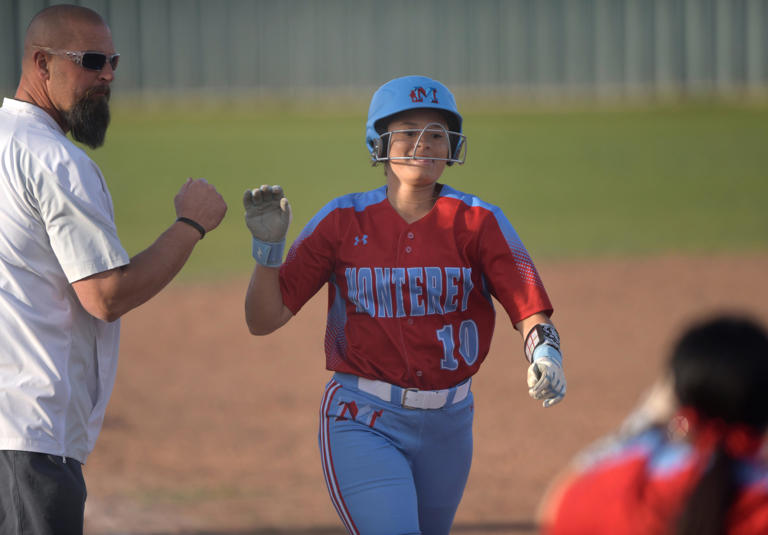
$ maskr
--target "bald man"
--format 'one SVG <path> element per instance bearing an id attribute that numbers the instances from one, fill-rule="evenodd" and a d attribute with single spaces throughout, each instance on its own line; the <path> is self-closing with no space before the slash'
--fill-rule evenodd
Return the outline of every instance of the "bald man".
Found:
<path id="1" fill-rule="evenodd" d="M 119 61 L 108 26 L 97 13 L 84 7 L 59 5 L 43 10 L 32 19 L 26 34 L 21 79 L 14 99 L 4 98 L 0 114 L 0 534 L 57 534 L 82 533 L 86 490 L 81 467 L 94 446 L 115 380 L 120 316 L 156 295 L 181 269 L 198 241 L 219 225 L 227 209 L 223 198 L 203 179 L 185 181 L 174 199 L 177 218 L 148 248 L 130 259 L 117 237 L 111 197 L 99 168 L 66 135 L 94 148 L 103 144 L 108 123 L 110 88 Z"/>

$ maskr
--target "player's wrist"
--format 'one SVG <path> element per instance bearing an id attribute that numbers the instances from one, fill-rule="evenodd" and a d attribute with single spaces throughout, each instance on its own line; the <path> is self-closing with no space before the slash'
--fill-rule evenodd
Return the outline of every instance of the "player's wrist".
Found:
<path id="1" fill-rule="evenodd" d="M 282 263 L 282 259 L 286 242 L 285 238 L 276 242 L 269 242 L 261 240 L 252 236 L 252 255 L 256 262 L 267 267 L 280 267 Z"/>
<path id="2" fill-rule="evenodd" d="M 560 336 L 553 324 L 546 323 L 539 323 L 532 328 L 528 333 L 525 340 L 524 347 L 525 355 L 528 361 L 532 363 L 541 358 L 546 357 L 555 362 L 562 367 L 563 358 L 560 348 Z"/>
<path id="3" fill-rule="evenodd" d="M 562 355 L 559 349 L 549 345 L 541 345 L 537 347 L 532 356 L 532 363 L 536 363 L 538 361 L 542 359 L 548 359 L 553 362 L 562 367 L 563 359 Z"/>

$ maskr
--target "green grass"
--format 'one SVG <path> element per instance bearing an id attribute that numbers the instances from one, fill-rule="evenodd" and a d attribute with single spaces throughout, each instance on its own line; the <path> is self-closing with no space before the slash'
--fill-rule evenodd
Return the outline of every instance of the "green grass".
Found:
<path id="1" fill-rule="evenodd" d="M 464 111 L 470 153 L 466 165 L 447 169 L 443 181 L 502 207 L 535 259 L 613 255 L 644 255 L 671 251 L 696 252 L 768 250 L 768 105 L 719 104 L 646 107 L 622 110 L 534 110 Z M 222 225 L 201 243 L 183 272 L 183 277 L 226 277 L 251 271 L 249 233 L 243 223 L 240 197 L 245 188 L 273 182 L 283 185 L 295 211 L 289 241 L 323 204 L 342 193 L 372 189 L 383 183 L 383 170 L 370 167 L 363 139 L 365 106 L 342 112 L 324 110 L 311 113 L 287 107 L 273 112 L 262 106 L 214 109 L 174 107 L 171 111 L 117 105 L 105 147 L 91 154 L 106 175 L 114 200 L 119 234 L 131 255 L 145 248 L 174 220 L 173 197 L 187 176 L 208 178 L 226 198 L 230 209 Z"/>

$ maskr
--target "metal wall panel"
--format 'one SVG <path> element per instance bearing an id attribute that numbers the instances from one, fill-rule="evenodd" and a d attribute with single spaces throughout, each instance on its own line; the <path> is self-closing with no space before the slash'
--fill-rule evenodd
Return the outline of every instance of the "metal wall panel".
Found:
<path id="1" fill-rule="evenodd" d="M 12 95 L 15 90 L 18 80 L 22 50 L 21 38 L 19 34 L 23 32 L 19 23 L 18 2 L 11 0 L 0 0 L 0 36 L 0 45 L 3 52 L 0 56 L 0 87 L 6 96 Z"/>
<path id="2" fill-rule="evenodd" d="M 120 91 L 150 95 L 160 92 L 245 93 L 295 96 L 315 93 L 347 93 L 374 87 L 391 77 L 422 72 L 463 90 L 517 94 L 624 94 L 765 91 L 768 86 L 768 0 L 420 0 L 150 0 L 79 0 L 80 4 L 96 9 L 109 21 L 121 59 L 116 85 Z M 8 95 L 18 82 L 24 30 L 34 13 L 58 0 L 0 0 L 0 43 L 6 53 L 0 55 L 0 87 Z"/>
<path id="3" fill-rule="evenodd" d="M 655 35 L 654 66 L 655 87 L 660 91 L 666 93 L 678 91 L 684 87 L 686 78 L 685 73 L 685 64 L 686 52 L 684 34 L 684 0 L 656 0 L 654 13 Z"/>

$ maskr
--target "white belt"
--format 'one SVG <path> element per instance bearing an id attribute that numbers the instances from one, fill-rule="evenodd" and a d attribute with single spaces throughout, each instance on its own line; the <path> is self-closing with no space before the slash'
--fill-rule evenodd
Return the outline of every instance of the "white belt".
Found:
<path id="1" fill-rule="evenodd" d="M 397 404 L 410 409 L 439 409 L 448 404 L 455 404 L 465 399 L 470 391 L 471 378 L 454 387 L 440 390 L 421 390 L 413 388 L 404 388 L 381 381 L 357 377 L 357 388 L 362 391 L 378 397 L 385 401 Z"/>

